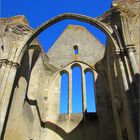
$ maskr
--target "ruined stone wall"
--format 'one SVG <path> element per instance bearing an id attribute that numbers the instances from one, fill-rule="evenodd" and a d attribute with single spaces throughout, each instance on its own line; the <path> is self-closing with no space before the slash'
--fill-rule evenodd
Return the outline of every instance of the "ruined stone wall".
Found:
<path id="1" fill-rule="evenodd" d="M 134 51 L 135 52 L 136 62 L 137 60 L 137 65 L 140 66 L 139 58 L 140 48 L 140 31 L 139 33 L 140 25 L 140 2 L 137 0 L 123 0 L 125 1 L 119 0 L 115 0 L 113 4 L 113 6 L 117 8 L 121 13 L 120 12 L 121 20 L 121 25 L 123 37 L 124 41 L 124 45 L 131 51 L 131 47 L 133 52 Z M 139 66 L 139 70 L 140 72 L 140 68 Z"/>
<path id="2" fill-rule="evenodd" d="M 124 1 L 128 4 L 124 7 L 125 3 L 122 1 L 114 1 L 114 6 L 117 11 L 109 10 L 114 14 L 105 13 L 104 17 L 96 18 L 102 22 L 112 30 L 110 30 L 115 41 L 114 44 L 108 35 L 106 47 L 101 44 L 86 28 L 75 25 L 69 25 L 46 54 L 36 39 L 29 44 L 28 45 L 26 50 L 24 50 L 24 45 L 33 32 L 24 17 L 20 16 L 5 19 L 0 19 L 0 127 L 1 140 L 63 140 L 78 140 L 76 139 L 85 140 L 95 139 L 100 140 L 122 140 L 127 139 L 134 140 L 138 140 L 138 128 L 137 124 L 138 118 L 138 114 L 137 110 L 138 104 L 138 75 L 139 73 L 137 69 L 139 61 L 138 59 L 139 51 L 139 42 L 138 38 L 139 32 L 138 17 L 139 17 L 137 3 L 133 1 Z M 71 109 L 72 105 L 72 66 L 80 66 L 82 71 L 82 89 L 83 111 L 78 113 L 72 113 Z M 88 68 L 94 75 L 96 107 L 97 112 L 93 113 L 87 113 L 86 98 L 85 72 Z M 68 113 L 64 114 L 60 113 L 60 102 L 61 72 L 67 71 L 69 78 L 69 103 Z M 74 46 L 78 45 L 78 54 L 74 54 Z M 134 54 L 132 46 L 137 51 Z M 129 7 L 132 3 L 132 8 Z"/>
<path id="3" fill-rule="evenodd" d="M 96 137 L 98 139 L 102 139 L 102 135 L 106 139 L 112 139 L 114 136 L 112 129 L 113 125 L 110 121 L 111 116 L 109 114 L 110 110 L 108 107 L 108 102 L 106 101 L 107 91 L 105 85 L 106 81 L 103 80 L 102 74 L 96 75 L 95 84 L 97 79 L 97 114 L 85 114 L 85 111 L 78 114 L 71 114 L 70 116 L 66 114 L 60 114 L 59 108 L 60 98 L 60 82 L 61 76 L 60 74 L 62 70 L 69 67 L 69 72 L 71 72 L 71 65 L 75 63 L 82 65 L 83 71 L 87 68 L 93 69 L 96 62 L 102 59 L 104 54 L 105 49 L 101 43 L 84 28 L 79 26 L 70 25 L 55 43 L 53 47 L 49 51 L 47 56 L 41 49 L 39 44 L 35 41 L 31 44 L 25 52 L 21 62 L 20 61 L 19 66 L 15 71 L 15 76 L 11 82 L 13 82 L 5 84 L 11 87 L 8 105 L 8 112 L 4 112 L 6 113 L 7 120 L 5 120 L 4 128 L 2 132 L 4 140 L 15 139 L 25 140 L 26 139 L 69 139 L 88 139 Z M 22 34 L 23 30 L 26 32 L 26 29 L 24 29 L 23 23 L 20 22 L 20 28 L 14 28 L 9 22 L 7 26 L 11 26 L 7 32 L 12 29 L 15 37 L 21 36 L 21 40 L 17 41 L 17 38 L 13 38 L 13 36 L 9 35 L 13 41 L 9 42 L 11 43 L 16 40 L 16 43 L 20 43 L 23 45 L 25 41 L 22 36 L 28 37 L 28 35 L 33 31 L 26 25 L 30 33 Z M 79 53 L 78 55 L 74 55 L 74 45 L 78 45 Z M 18 53 L 15 59 L 18 65 Z M 18 23 L 14 23 L 14 27 L 18 27 Z M 17 44 L 17 48 L 22 50 L 23 46 L 19 48 Z M 4 97 L 1 101 L 5 102 Z M 5 55 L 3 51 L 1 57 L 3 55 Z M 105 132 L 104 134 L 104 130 L 110 130 Z M 11 21 L 15 20 L 13 17 Z M 6 44 L 4 46 L 7 50 Z M 3 22 L 4 19 L 0 20 Z M 4 38 L 8 39 L 8 37 Z M 100 112 L 104 112 L 103 114 Z"/>
<path id="4" fill-rule="evenodd" d="M 55 66 L 61 68 L 59 67 L 63 67 L 69 63 L 73 61 L 81 61 L 86 63 L 92 66 L 96 64 L 95 63 L 102 59 L 104 54 L 105 49 L 104 45 L 99 42 L 88 30 L 83 27 L 74 25 L 69 25 L 61 35 L 50 49 L 47 54 L 49 58 L 49 62 Z M 77 45 L 78 47 L 78 55 L 75 55 L 74 52 L 74 46 Z M 59 58 L 59 62 L 58 60 Z"/>

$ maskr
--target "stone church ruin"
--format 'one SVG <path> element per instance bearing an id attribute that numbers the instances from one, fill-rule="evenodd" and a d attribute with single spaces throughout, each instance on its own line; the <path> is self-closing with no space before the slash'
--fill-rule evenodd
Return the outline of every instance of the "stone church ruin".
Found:
<path id="1" fill-rule="evenodd" d="M 140 29 L 139 14 L 139 1 L 133 0 L 117 0 L 113 2 L 111 9 L 99 17 L 94 18 L 78 14 L 65 13 L 57 16 L 47 21 L 37 28 L 33 29 L 29 26 L 25 16 L 18 16 L 0 19 L 0 139 L 3 140 L 139 140 L 139 79 L 140 75 L 139 66 Z M 77 25 L 69 25 L 60 36 L 46 54 L 37 39 L 37 36 L 42 32 L 54 24 L 65 19 L 73 19 L 84 22 L 96 27 L 106 34 L 106 47 L 84 27 Z M 73 105 L 72 101 L 73 97 L 72 90 L 73 83 L 72 74 L 73 70 L 77 66 L 81 72 L 81 83 L 82 87 L 81 102 L 81 112 L 75 113 L 73 111 Z M 85 75 L 88 71 L 93 77 L 95 102 L 96 110 L 93 112 L 87 112 L 87 90 L 86 77 Z M 67 74 L 67 89 L 66 112 L 61 114 L 60 110 L 61 99 L 62 76 Z"/>

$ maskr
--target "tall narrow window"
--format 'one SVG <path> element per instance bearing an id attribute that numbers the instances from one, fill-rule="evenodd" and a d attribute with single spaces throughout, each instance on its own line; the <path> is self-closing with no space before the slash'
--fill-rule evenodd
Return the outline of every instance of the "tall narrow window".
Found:
<path id="1" fill-rule="evenodd" d="M 68 111 L 68 74 L 65 72 L 61 74 L 61 88 L 60 103 L 60 113 L 67 113 Z"/>
<path id="2" fill-rule="evenodd" d="M 79 53 L 78 50 L 78 46 L 76 45 L 73 46 L 74 50 L 74 54 L 78 54 Z"/>
<path id="3" fill-rule="evenodd" d="M 87 97 L 86 95 L 87 99 L 87 112 L 96 112 L 95 98 L 94 93 L 94 80 L 93 73 L 89 71 L 87 71 L 85 72 L 86 82 L 86 93 Z"/>
<path id="4" fill-rule="evenodd" d="M 78 66 L 74 66 L 72 69 L 72 113 L 77 113 L 82 112 L 82 78 L 81 73 L 82 75 L 81 70 L 82 69 Z"/>

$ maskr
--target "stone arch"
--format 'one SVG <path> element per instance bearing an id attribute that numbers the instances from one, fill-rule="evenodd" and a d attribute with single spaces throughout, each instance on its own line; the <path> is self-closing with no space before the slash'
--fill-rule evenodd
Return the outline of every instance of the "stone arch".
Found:
<path id="1" fill-rule="evenodd" d="M 66 70 L 62 70 L 60 73 L 61 75 L 65 73 L 69 75 L 68 71 Z"/>
<path id="2" fill-rule="evenodd" d="M 73 61 L 69 63 L 64 66 L 59 70 L 58 69 L 58 74 L 59 72 L 64 70 L 65 72 L 65 70 L 69 65 L 72 69 L 72 67 L 77 66 L 82 67 L 82 65 L 87 65 L 85 66 L 89 67 L 84 70 L 89 69 L 95 71 L 97 74 L 98 72 L 95 67 L 92 66 L 82 61 L 78 61 L 80 60 L 76 61 Z"/>
<path id="3" fill-rule="evenodd" d="M 80 63 L 76 63 L 78 62 L 75 63 L 71 65 L 71 69 L 73 69 L 75 67 L 80 67 L 82 70 L 82 65 L 81 67 Z"/>
<path id="4" fill-rule="evenodd" d="M 86 68 L 85 70 L 84 68 L 84 73 L 86 73 L 88 71 L 92 72 L 94 75 L 93 70 L 90 69 L 92 68 Z M 94 71 L 95 71 L 95 70 L 94 69 Z"/>
<path id="5" fill-rule="evenodd" d="M 110 39 L 114 45 L 116 50 L 120 49 L 119 48 L 116 42 L 116 41 L 112 35 L 112 34 L 108 26 L 104 23 L 100 21 L 95 18 L 89 17 L 84 15 L 69 13 L 64 13 L 66 14 L 62 14 L 55 17 L 47 21 L 33 31 L 34 32 L 30 35 L 29 36 L 25 42 L 23 47 L 19 53 L 18 56 L 15 61 L 17 62 L 18 61 L 19 63 L 25 51 L 30 43 L 42 32 L 46 29 L 53 25 L 54 24 L 63 20 L 68 19 L 72 19 L 88 23 L 91 25 L 92 25 L 98 28 L 106 34 Z"/>

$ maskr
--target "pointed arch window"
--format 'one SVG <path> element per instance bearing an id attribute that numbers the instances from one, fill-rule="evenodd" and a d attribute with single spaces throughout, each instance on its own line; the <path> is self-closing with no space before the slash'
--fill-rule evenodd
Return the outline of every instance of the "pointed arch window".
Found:
<path id="1" fill-rule="evenodd" d="M 72 113 L 78 113 L 82 112 L 82 74 L 81 67 L 77 65 L 75 66 L 73 66 L 72 69 Z"/>
<path id="2" fill-rule="evenodd" d="M 73 65 L 72 65 L 70 70 L 69 68 L 69 73 L 65 70 L 64 69 L 61 73 L 61 85 L 60 90 L 61 88 L 60 95 L 60 112 L 61 114 L 80 113 L 85 111 L 88 113 L 96 113 L 96 106 L 94 84 L 94 73 L 92 69 L 88 68 L 84 70 L 82 70 L 82 67 L 77 63 Z M 70 73 L 71 75 L 68 74 Z"/>
<path id="3" fill-rule="evenodd" d="M 88 70 L 85 71 L 86 86 L 86 92 L 87 106 L 87 112 L 96 112 L 96 107 L 95 98 L 95 94 L 94 91 L 95 93 L 94 86 L 94 76 L 92 71 Z"/>

